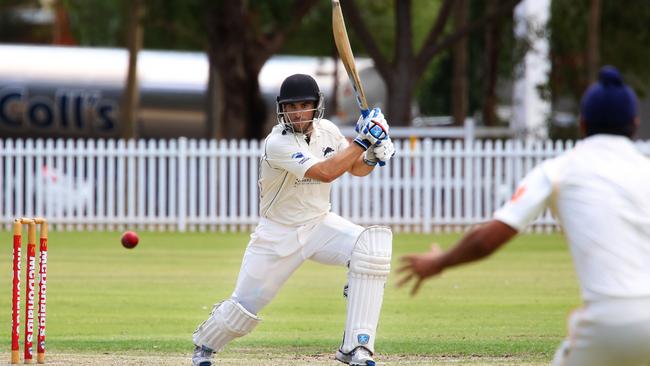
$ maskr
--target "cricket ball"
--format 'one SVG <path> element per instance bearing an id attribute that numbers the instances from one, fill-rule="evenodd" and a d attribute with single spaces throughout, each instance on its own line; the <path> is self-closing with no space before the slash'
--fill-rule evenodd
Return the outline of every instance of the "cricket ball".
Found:
<path id="1" fill-rule="evenodd" d="M 135 232 L 131 231 L 128 231 L 124 232 L 121 238 L 121 242 L 124 247 L 128 249 L 134 248 L 138 244 L 139 240 L 138 236 Z"/>

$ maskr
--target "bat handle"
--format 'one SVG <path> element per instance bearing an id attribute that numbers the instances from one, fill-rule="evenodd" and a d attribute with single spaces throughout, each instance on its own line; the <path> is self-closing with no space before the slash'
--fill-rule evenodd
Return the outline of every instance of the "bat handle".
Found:
<path id="1" fill-rule="evenodd" d="M 368 117 L 370 113 L 370 109 L 361 109 L 361 114 L 364 119 Z"/>

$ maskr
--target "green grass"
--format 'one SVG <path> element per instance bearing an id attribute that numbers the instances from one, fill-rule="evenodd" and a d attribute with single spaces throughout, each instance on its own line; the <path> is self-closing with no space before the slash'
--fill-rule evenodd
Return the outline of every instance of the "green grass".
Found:
<path id="1" fill-rule="evenodd" d="M 162 354 L 188 352 L 191 347 L 191 332 L 208 314 L 212 303 L 229 296 L 233 288 L 248 235 L 243 233 L 141 233 L 141 244 L 133 250 L 124 249 L 119 243 L 120 233 L 90 232 L 51 232 L 48 271 L 47 336 L 48 352 L 154 352 Z M 488 260 L 446 272 L 442 277 L 429 281 L 417 297 L 410 298 L 406 289 L 395 289 L 396 275 L 392 274 L 387 287 L 376 347 L 382 354 L 450 356 L 513 356 L 528 360 L 548 360 L 565 333 L 565 319 L 568 312 L 579 304 L 577 284 L 565 242 L 559 235 L 523 235 Z M 341 294 L 346 278 L 345 269 L 307 262 L 288 282 L 275 300 L 259 314 L 264 320 L 254 333 L 234 342 L 228 351 L 257 348 L 273 353 L 329 353 L 339 345 L 345 318 L 345 302 Z M 0 241 L 5 244 L 0 254 L 0 325 L 0 351 L 8 353 L 10 341 L 11 232 L 0 232 Z M 409 252 L 425 250 L 434 239 L 446 247 L 457 239 L 457 235 L 402 235 L 395 236 L 393 264 L 396 269 L 398 256 Z"/>

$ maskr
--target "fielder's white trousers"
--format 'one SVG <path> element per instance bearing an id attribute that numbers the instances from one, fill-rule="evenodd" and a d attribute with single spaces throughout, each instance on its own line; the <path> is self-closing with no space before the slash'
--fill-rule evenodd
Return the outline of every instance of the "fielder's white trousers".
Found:
<path id="1" fill-rule="evenodd" d="M 328 213 L 322 220 L 298 227 L 287 226 L 262 218 L 251 237 L 250 241 L 245 252 L 235 290 L 232 295 L 232 299 L 239 303 L 251 313 L 256 314 L 272 300 L 294 271 L 306 260 L 313 260 L 320 263 L 334 265 L 346 266 L 350 260 L 352 251 L 358 237 L 364 228 L 349 221 L 333 213 Z"/>
<path id="2" fill-rule="evenodd" d="M 573 312 L 568 321 L 568 336 L 556 352 L 552 366 L 650 366 L 650 297 L 646 298 L 610 299 L 589 302 L 583 307 Z"/>

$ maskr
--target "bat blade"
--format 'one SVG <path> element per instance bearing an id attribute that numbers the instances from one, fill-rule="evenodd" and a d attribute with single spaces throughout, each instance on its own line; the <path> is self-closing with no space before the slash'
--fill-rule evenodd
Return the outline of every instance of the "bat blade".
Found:
<path id="1" fill-rule="evenodd" d="M 353 53 L 350 44 L 340 4 L 339 0 L 332 0 L 333 11 L 332 20 L 333 33 L 336 46 L 341 60 L 345 68 L 354 90 L 357 102 L 363 116 L 366 117 L 369 113 L 368 105 L 363 87 L 356 67 Z"/>

